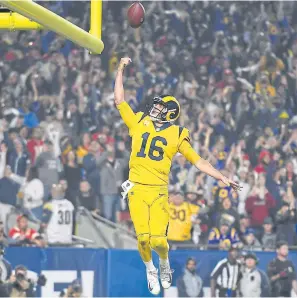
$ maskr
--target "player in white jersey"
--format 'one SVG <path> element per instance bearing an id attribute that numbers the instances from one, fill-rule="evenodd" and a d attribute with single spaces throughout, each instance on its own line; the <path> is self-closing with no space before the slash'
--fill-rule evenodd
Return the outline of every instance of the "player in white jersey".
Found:
<path id="1" fill-rule="evenodd" d="M 62 184 L 52 185 L 51 195 L 52 193 L 52 200 L 44 205 L 43 212 L 42 225 L 45 231 L 47 238 L 48 243 L 51 244 L 59 243 L 64 244 L 71 244 L 72 242 L 73 223 L 74 217 L 74 207 L 72 203 L 64 197 L 64 190 Z"/>

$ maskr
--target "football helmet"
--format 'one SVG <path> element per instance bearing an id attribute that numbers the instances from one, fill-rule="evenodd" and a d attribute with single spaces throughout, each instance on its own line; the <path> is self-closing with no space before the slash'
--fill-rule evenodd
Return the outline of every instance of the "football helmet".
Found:
<path id="1" fill-rule="evenodd" d="M 178 118 L 180 114 L 180 105 L 176 98 L 170 95 L 162 95 L 160 96 L 154 97 L 153 102 L 153 103 L 149 108 L 149 109 L 148 113 L 152 120 L 152 121 L 156 121 L 164 123 L 168 122 L 172 122 L 178 119 Z"/>

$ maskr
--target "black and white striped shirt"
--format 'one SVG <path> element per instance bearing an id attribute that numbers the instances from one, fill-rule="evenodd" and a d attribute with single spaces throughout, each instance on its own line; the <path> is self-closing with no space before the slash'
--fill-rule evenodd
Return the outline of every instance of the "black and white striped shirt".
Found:
<path id="1" fill-rule="evenodd" d="M 223 289 L 225 289 L 236 290 L 237 288 L 238 283 L 241 277 L 241 270 L 240 268 L 241 266 L 239 262 L 234 263 L 236 264 L 232 264 L 228 261 L 227 257 L 219 262 L 218 263 L 214 269 L 211 274 L 211 278 L 215 280 L 216 280 L 218 288 Z"/>

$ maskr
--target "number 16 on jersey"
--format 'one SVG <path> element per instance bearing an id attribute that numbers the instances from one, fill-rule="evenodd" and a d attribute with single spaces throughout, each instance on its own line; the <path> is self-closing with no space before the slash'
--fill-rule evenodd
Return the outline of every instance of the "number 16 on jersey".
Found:
<path id="1" fill-rule="evenodd" d="M 137 157 L 145 158 L 147 156 L 145 152 L 147 147 L 149 147 L 148 156 L 151 160 L 157 161 L 161 161 L 162 160 L 164 156 L 164 152 L 163 148 L 158 146 L 157 143 L 158 142 L 165 146 L 167 145 L 167 140 L 161 136 L 157 136 L 153 137 L 150 143 L 148 143 L 148 139 L 150 135 L 151 134 L 147 132 L 142 135 L 142 142 L 140 150 L 137 154 Z"/>

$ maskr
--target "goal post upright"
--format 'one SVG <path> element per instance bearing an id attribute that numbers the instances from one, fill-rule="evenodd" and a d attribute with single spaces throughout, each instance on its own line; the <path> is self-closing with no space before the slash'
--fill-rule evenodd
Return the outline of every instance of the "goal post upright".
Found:
<path id="1" fill-rule="evenodd" d="M 102 0 L 91 0 L 90 17 L 90 34 L 96 37 L 97 38 L 101 39 L 102 25 Z"/>
<path id="2" fill-rule="evenodd" d="M 40 24 L 44 29 L 53 31 L 62 36 L 87 49 L 94 54 L 101 54 L 104 48 L 104 45 L 101 39 L 102 11 L 102 0 L 91 0 L 91 18 L 93 18 L 91 29 L 92 34 L 87 32 L 65 19 L 36 3 L 30 0 L 0 0 L 0 3 L 8 9 L 21 15 L 28 19 L 22 21 L 25 22 L 20 24 L 20 28 L 13 28 L 16 30 L 27 30 L 42 29 L 40 28 L 27 28 L 21 27 L 26 22 L 30 22 Z M 98 9 L 99 10 L 94 12 L 94 9 Z M 5 21 L 3 20 L 2 27 Z M 0 28 L 4 30 L 4 27 Z M 93 17 L 92 16 L 93 11 Z"/>

